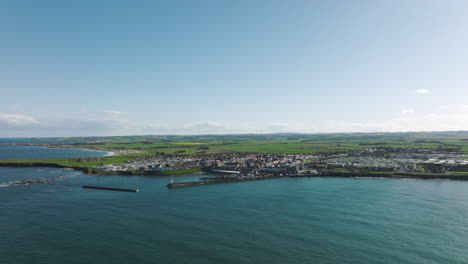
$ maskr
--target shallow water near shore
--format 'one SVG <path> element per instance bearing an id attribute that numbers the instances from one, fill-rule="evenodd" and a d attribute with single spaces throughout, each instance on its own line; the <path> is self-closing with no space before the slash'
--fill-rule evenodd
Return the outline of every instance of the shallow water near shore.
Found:
<path id="1" fill-rule="evenodd" d="M 174 176 L 89 176 L 77 171 L 51 168 L 0 168 L 0 183 L 16 180 L 36 178 L 52 178 L 63 176 L 63 180 L 48 184 L 15 185 L 0 188 L 0 249 L 1 263 L 202 263 L 435 263 L 468 263 L 468 182 L 420 180 L 330 178 L 288 178 L 173 189 L 165 187 L 173 178 L 174 182 L 196 180 L 204 174 Z M 79 188 L 83 185 L 88 185 L 140 189 L 140 193 L 131 193 Z"/>
<path id="2" fill-rule="evenodd" d="M 0 159 L 24 159 L 47 158 L 75 158 L 91 157 L 102 156 L 107 155 L 112 153 L 104 151 L 86 150 L 80 149 L 58 148 L 49 148 L 38 146 L 0 146 Z"/>

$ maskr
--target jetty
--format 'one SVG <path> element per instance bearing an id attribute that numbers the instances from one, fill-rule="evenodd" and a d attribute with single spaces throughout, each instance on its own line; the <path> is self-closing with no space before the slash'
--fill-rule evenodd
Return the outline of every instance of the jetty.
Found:
<path id="1" fill-rule="evenodd" d="M 170 188 L 189 187 L 205 185 L 220 184 L 232 183 L 250 181 L 262 180 L 271 179 L 282 178 L 286 176 L 265 176 L 263 177 L 240 177 L 228 179 L 216 179 L 216 177 L 211 177 L 215 180 L 207 180 L 207 178 L 204 178 L 204 179 L 200 181 L 182 182 L 178 182 L 174 183 L 172 182 L 167 184 L 167 187 Z"/>
<path id="2" fill-rule="evenodd" d="M 139 189 L 134 189 L 116 188 L 110 187 L 94 186 L 84 185 L 83 188 L 91 189 L 95 189 L 108 190 L 115 191 L 132 192 L 139 192 Z"/>

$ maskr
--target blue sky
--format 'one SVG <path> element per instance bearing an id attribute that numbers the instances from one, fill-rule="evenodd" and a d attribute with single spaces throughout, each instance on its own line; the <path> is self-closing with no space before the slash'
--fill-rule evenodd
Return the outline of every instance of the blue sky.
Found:
<path id="1" fill-rule="evenodd" d="M 299 132 L 308 133 L 340 132 L 468 130 L 468 30 L 467 1 L 392 0 L 372 1 L 298 1 L 230 1 L 208 0 L 188 1 L 1 1 L 0 9 L 0 137 L 74 136 L 99 135 L 241 133 Z"/>

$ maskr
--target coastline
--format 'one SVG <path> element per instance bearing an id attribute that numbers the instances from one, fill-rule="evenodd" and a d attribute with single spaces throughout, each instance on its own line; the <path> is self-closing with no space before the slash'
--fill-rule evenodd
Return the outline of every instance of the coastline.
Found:
<path id="1" fill-rule="evenodd" d="M 27 160 L 27 159 L 15 161 L 13 160 L 4 159 L 0 161 L 0 167 L 47 167 L 69 169 L 77 170 L 82 172 L 87 175 L 150 175 L 157 176 L 199 173 L 204 170 L 198 169 L 186 169 L 160 172 L 140 171 L 139 170 L 105 171 L 94 168 L 92 164 L 83 164 L 80 160 L 71 162 L 75 164 L 67 164 L 67 162 L 50 160 L 33 159 Z M 468 172 L 463 174 L 447 173 L 414 173 L 393 171 L 391 172 L 368 172 L 370 171 L 354 172 L 323 171 L 316 174 L 301 174 L 281 176 L 279 177 L 329 177 L 352 178 L 367 178 L 396 179 L 449 180 L 468 181 Z M 134 150 L 122 149 L 114 150 L 94 148 L 76 148 L 72 145 L 27 144 L 13 144 L 13 146 L 30 146 L 45 148 L 68 149 L 72 149 L 86 151 L 103 152 L 98 156 L 94 155 L 86 158 L 96 158 L 109 157 L 134 153 L 140 153 L 140 151 Z M 251 180 L 261 180 L 266 178 L 259 177 Z M 247 181 L 243 178 L 238 178 L 242 181 Z M 226 182 L 233 182 L 233 180 L 227 180 Z"/>
<path id="2" fill-rule="evenodd" d="M 94 151 L 105 152 L 105 154 L 101 156 L 97 156 L 100 157 L 107 157 L 116 155 L 118 154 L 117 152 L 119 151 L 112 151 L 101 149 L 95 149 L 77 148 L 65 146 L 47 146 L 43 145 L 45 146 L 39 146 L 42 147 L 46 148 L 63 149 L 73 149 L 87 151 Z"/>
<path id="3" fill-rule="evenodd" d="M 303 177 L 314 178 L 326 178 L 330 177 L 343 178 L 354 178 L 358 179 L 363 178 L 394 179 L 406 179 L 429 180 L 445 180 L 468 181 L 468 173 L 463 175 L 439 174 L 431 174 L 427 173 L 423 174 L 397 173 L 398 172 L 390 174 L 376 173 L 347 174 L 341 173 L 313 174 L 295 175 L 276 177 L 268 177 L 271 178 L 299 178 Z M 78 170 L 89 176 L 98 175 L 120 175 L 124 176 L 141 175 L 163 176 L 179 174 L 196 174 L 202 172 L 201 170 L 180 170 L 171 172 L 151 173 L 126 171 L 124 172 L 115 171 L 109 172 L 104 172 L 96 171 L 92 168 L 86 167 L 71 166 L 54 163 L 34 162 L 28 163 L 6 162 L 0 162 L 0 167 L 46 167 L 68 169 Z M 227 180 L 222 183 L 241 182 L 246 180 L 237 181 Z M 262 180 L 261 178 L 254 180 Z"/>

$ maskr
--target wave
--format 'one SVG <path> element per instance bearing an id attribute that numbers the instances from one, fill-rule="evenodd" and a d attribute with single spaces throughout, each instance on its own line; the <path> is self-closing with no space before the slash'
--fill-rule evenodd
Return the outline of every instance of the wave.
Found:
<path id="1" fill-rule="evenodd" d="M 49 183 L 62 180 L 67 176 L 65 175 L 60 176 L 55 178 L 50 178 L 30 179 L 15 181 L 11 181 L 7 183 L 1 183 L 0 186 L 2 187 L 6 187 L 14 185 L 27 185 L 37 183 Z"/>

